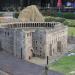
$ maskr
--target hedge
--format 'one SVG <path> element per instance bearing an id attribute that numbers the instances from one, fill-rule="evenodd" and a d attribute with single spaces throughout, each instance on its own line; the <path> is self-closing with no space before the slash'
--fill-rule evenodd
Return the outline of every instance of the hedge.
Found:
<path id="1" fill-rule="evenodd" d="M 51 16 L 45 18 L 46 23 L 47 22 L 56 21 L 54 22 L 59 22 L 63 23 L 65 20 L 65 18 L 57 17 L 49 17 Z"/>
<path id="2" fill-rule="evenodd" d="M 63 13 L 63 17 L 67 19 L 75 19 L 75 13 L 71 13 L 73 12 L 69 13 Z"/>
<path id="3" fill-rule="evenodd" d="M 69 26 L 70 27 L 75 27 L 75 21 L 73 20 L 68 20 L 70 19 L 66 20 L 63 22 L 64 24 Z"/>
<path id="4" fill-rule="evenodd" d="M 61 15 L 60 12 L 54 11 L 56 10 L 50 10 L 52 11 L 48 10 L 43 10 L 41 11 L 44 16 L 51 16 L 56 17 L 60 17 L 68 19 L 75 19 L 75 12 L 61 12 Z"/>

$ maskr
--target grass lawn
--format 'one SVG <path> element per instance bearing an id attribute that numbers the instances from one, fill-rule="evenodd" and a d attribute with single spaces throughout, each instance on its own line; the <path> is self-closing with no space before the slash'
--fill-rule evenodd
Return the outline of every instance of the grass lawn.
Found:
<path id="1" fill-rule="evenodd" d="M 69 72 L 75 71 L 75 56 L 65 56 L 63 57 L 56 62 L 52 64 L 49 65 L 49 68 L 53 70 L 58 71 L 64 73 L 64 75 L 75 75 L 75 73 L 73 74 L 72 74 Z"/>
<path id="2" fill-rule="evenodd" d="M 69 36 L 75 36 L 75 27 L 69 27 L 68 32 Z"/>

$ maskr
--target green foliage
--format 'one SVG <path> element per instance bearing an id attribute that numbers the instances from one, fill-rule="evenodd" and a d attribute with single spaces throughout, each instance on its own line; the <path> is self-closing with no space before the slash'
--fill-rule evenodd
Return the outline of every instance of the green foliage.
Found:
<path id="1" fill-rule="evenodd" d="M 19 14 L 19 12 L 17 12 L 13 14 L 13 17 L 18 18 Z"/>
<path id="2" fill-rule="evenodd" d="M 65 20 L 65 18 L 62 18 L 59 17 L 55 18 L 56 23 L 57 22 L 61 22 L 62 24 Z"/>
<path id="3" fill-rule="evenodd" d="M 64 25 L 66 25 L 70 27 L 75 27 L 75 20 L 71 19 L 67 19 L 59 17 L 54 17 L 49 16 L 45 17 L 45 19 L 46 22 L 51 22 L 52 21 L 64 23 Z"/>
<path id="4" fill-rule="evenodd" d="M 45 21 L 48 22 L 55 21 L 55 18 L 53 17 L 47 16 L 49 17 L 45 17 Z"/>
<path id="5" fill-rule="evenodd" d="M 57 16 L 57 12 L 52 10 L 50 12 L 50 16 L 52 16 L 56 17 Z"/>
<path id="6" fill-rule="evenodd" d="M 58 17 L 69 19 L 75 19 L 75 13 L 71 12 L 65 12 L 57 11 L 53 9 L 49 9 L 51 10 L 42 10 L 42 14 L 45 16 L 49 16 Z"/>
<path id="7" fill-rule="evenodd" d="M 73 13 L 63 13 L 63 17 L 67 19 L 75 19 L 75 14 Z"/>
<path id="8" fill-rule="evenodd" d="M 75 27 L 75 20 L 67 19 L 63 22 L 63 23 L 68 26 L 71 27 Z"/>
<path id="9" fill-rule="evenodd" d="M 46 23 L 47 22 L 56 21 L 54 22 L 59 22 L 63 23 L 65 20 L 65 18 L 55 17 L 49 17 L 51 16 L 45 18 Z"/>
<path id="10" fill-rule="evenodd" d="M 75 36 L 75 27 L 69 27 L 68 31 L 68 35 L 71 36 Z"/>

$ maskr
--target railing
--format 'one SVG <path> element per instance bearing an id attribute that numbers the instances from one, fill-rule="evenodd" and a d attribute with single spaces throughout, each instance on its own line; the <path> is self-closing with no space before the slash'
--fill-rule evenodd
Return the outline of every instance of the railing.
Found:
<path id="1" fill-rule="evenodd" d="M 18 28 L 31 27 L 36 27 L 34 28 L 39 27 L 49 27 L 47 28 L 51 27 L 49 28 L 54 28 L 54 26 L 59 24 L 59 22 L 26 22 L 28 23 L 22 22 L 17 22 L 15 23 L 7 23 L 1 24 L 1 27 L 6 28 Z"/>

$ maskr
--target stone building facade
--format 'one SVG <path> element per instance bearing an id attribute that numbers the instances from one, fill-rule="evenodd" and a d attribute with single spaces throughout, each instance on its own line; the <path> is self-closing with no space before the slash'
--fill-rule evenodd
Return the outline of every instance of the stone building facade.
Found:
<path id="1" fill-rule="evenodd" d="M 60 54 L 66 52 L 67 50 L 66 51 L 67 47 L 67 36 L 68 32 L 67 34 L 67 28 L 63 28 L 59 26 L 61 25 L 59 25 L 58 29 L 56 25 L 56 28 L 51 29 L 53 30 L 49 29 L 44 29 L 40 30 L 40 29 L 35 31 L 35 33 L 34 31 L 32 38 L 33 36 L 33 41 L 32 39 L 33 43 L 33 47 L 35 55 L 36 56 L 43 57 L 43 58 L 48 56 L 52 56 L 57 54 L 60 53 Z"/>
<path id="2" fill-rule="evenodd" d="M 32 56 L 31 52 L 32 48 L 32 38 L 31 34 L 32 34 L 28 29 L 27 31 L 20 29 L 11 29 L 5 28 L 1 28 L 0 31 L 0 47 L 2 50 L 6 50 L 5 51 L 10 53 L 18 57 L 19 58 L 24 59 L 28 59 L 29 56 Z"/>
<path id="3" fill-rule="evenodd" d="M 55 22 L 38 22 L 34 23 L 36 22 L 26 23 L 22 22 L 19 22 L 15 23 L 7 23 L 1 24 L 0 31 L 0 47 L 1 49 L 6 51 L 18 57 L 19 58 L 26 60 L 30 60 L 33 57 L 39 57 L 45 59 L 48 55 L 49 57 L 55 55 L 59 53 L 62 54 L 60 53 L 65 53 L 67 50 L 67 42 L 68 28 L 61 23 Z"/>

